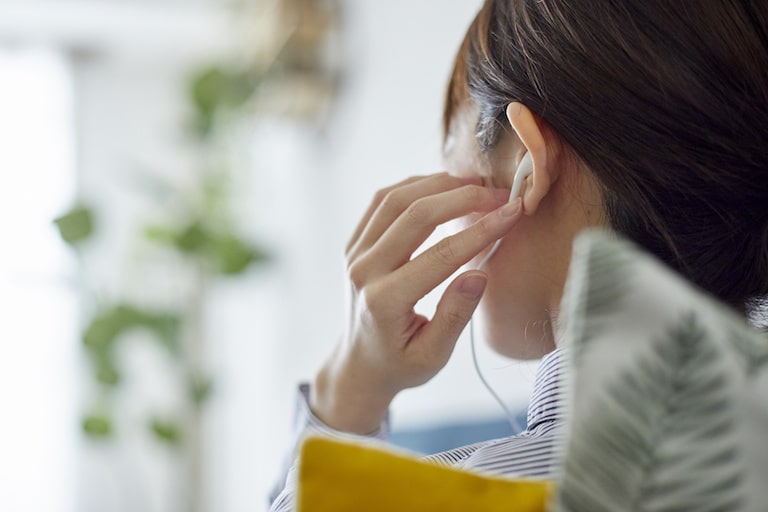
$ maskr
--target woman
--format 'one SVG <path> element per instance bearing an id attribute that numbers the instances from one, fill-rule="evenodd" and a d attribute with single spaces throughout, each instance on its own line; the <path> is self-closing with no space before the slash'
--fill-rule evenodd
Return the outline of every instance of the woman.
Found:
<path id="1" fill-rule="evenodd" d="M 602 0 L 487 0 L 469 29 L 457 57 L 445 107 L 445 165 L 450 173 L 411 178 L 378 193 L 348 245 L 349 321 L 343 339 L 304 394 L 299 420 L 308 429 L 384 437 L 387 408 L 398 391 L 425 383 L 441 369 L 478 304 L 486 339 L 497 352 L 515 358 L 545 357 L 538 372 L 527 431 L 522 435 L 458 449 L 432 457 L 467 468 L 512 475 L 547 476 L 552 472 L 552 449 L 562 417 L 557 405 L 558 341 L 554 335 L 574 237 L 586 227 L 605 226 L 631 239 L 718 299 L 749 315 L 768 292 L 768 172 L 766 129 L 768 118 L 768 4 L 760 0 L 606 2 Z M 447 287 L 432 320 L 414 314 L 414 303 L 468 262 L 470 267 Z M 438 224 L 464 217 L 468 227 L 412 259 L 412 254 Z M 508 190 L 518 167 L 532 161 L 533 170 L 520 199 L 507 204 Z M 290 475 L 272 510 L 290 509 L 295 484 Z M 498 238 L 503 241 L 481 270 L 476 268 Z"/>

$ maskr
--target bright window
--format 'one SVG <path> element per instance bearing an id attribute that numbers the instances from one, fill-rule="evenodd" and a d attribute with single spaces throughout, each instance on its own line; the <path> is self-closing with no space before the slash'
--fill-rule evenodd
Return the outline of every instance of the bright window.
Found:
<path id="1" fill-rule="evenodd" d="M 74 150 L 70 76 L 66 59 L 54 52 L 43 49 L 0 48 L 0 228 L 0 483 L 0 510 L 55 512 L 70 512 L 74 510 L 75 451 L 78 433 L 74 378 L 77 358 L 77 309 L 72 256 L 60 240 L 51 220 L 68 207 L 74 196 Z"/>

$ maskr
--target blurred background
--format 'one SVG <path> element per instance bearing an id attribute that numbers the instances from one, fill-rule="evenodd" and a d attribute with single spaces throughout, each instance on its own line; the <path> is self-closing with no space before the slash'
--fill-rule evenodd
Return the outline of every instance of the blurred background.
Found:
<path id="1" fill-rule="evenodd" d="M 239 0 L 1 0 L 0 7 L 0 201 L 0 436 L 0 510 L 31 512 L 239 512 L 263 510 L 289 444 L 297 382 L 310 379 L 339 336 L 343 322 L 343 246 L 376 190 L 412 175 L 440 171 L 441 117 L 444 91 L 456 50 L 480 0 Z M 423 453 L 513 431 L 475 373 L 466 335 L 445 370 L 427 385 L 401 394 L 392 407 L 395 443 Z M 499 359 L 478 343 L 480 364 L 488 380 L 514 411 L 525 409 L 533 380 L 534 364 Z M 420 312 L 431 313 L 440 289 L 419 304 Z"/>

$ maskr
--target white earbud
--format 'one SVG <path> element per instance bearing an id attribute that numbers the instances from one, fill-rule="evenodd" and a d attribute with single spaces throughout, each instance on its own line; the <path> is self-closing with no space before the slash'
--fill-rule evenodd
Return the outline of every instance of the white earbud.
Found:
<path id="1" fill-rule="evenodd" d="M 526 152 L 517 169 L 514 177 L 509 200 L 511 202 L 520 197 L 523 191 L 523 186 L 526 178 L 532 175 L 534 170 L 532 158 L 530 152 Z"/>
<path id="2" fill-rule="evenodd" d="M 519 165 L 515 174 L 508 202 L 513 202 L 516 198 L 521 197 L 524 190 L 523 186 L 527 177 L 532 175 L 534 171 L 533 163 L 530 152 L 526 152 Z M 477 269 L 483 268 L 488 261 L 498 249 L 501 243 L 501 238 L 494 243 L 492 248 L 489 252 L 483 259 Z"/>

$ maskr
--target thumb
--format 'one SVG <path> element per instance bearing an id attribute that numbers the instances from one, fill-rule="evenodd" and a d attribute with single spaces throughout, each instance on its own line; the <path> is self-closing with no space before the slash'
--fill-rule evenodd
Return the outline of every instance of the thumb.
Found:
<path id="1" fill-rule="evenodd" d="M 487 276 L 483 273 L 475 270 L 464 273 L 455 279 L 447 288 L 438 304 L 432 321 L 419 333 L 422 339 L 418 342 L 431 347 L 436 357 L 442 357 L 447 362 L 455 344 L 470 319 L 480 300 L 487 284 Z"/>

